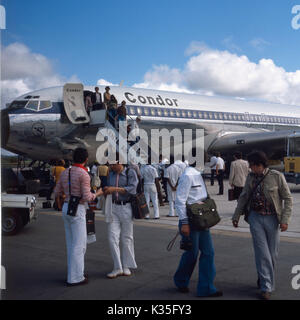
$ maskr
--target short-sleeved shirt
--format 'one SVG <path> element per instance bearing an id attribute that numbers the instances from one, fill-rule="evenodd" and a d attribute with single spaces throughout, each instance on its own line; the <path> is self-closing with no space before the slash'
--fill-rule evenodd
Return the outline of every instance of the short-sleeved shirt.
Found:
<path id="1" fill-rule="evenodd" d="M 137 186 L 139 181 L 136 173 L 134 169 L 128 168 L 130 169 L 124 168 L 124 170 L 119 174 L 115 173 L 114 171 L 110 171 L 108 177 L 107 185 L 109 186 L 118 187 L 124 188 L 127 192 L 123 194 L 116 192 L 115 191 L 112 195 L 112 200 L 115 201 L 129 201 L 131 196 L 131 195 L 135 195 L 136 193 Z"/>
<path id="2" fill-rule="evenodd" d="M 217 161 L 218 170 L 224 170 L 225 166 L 225 164 L 224 160 L 220 157 L 219 158 L 218 156 Z"/>
<path id="3" fill-rule="evenodd" d="M 143 165 L 141 169 L 141 176 L 144 181 L 144 185 L 151 185 L 155 184 L 155 179 L 158 178 L 158 174 L 156 169 L 151 165 Z"/>
<path id="4" fill-rule="evenodd" d="M 80 203 L 83 204 L 86 202 L 89 202 L 95 199 L 96 195 L 90 192 L 91 187 L 90 184 L 90 176 L 86 171 L 81 168 L 77 167 L 71 167 L 71 169 L 65 170 L 61 173 L 59 181 L 57 183 L 54 191 L 56 196 L 57 196 L 63 192 L 67 196 L 65 201 L 69 201 L 70 196 L 69 191 L 69 170 L 72 170 L 70 176 L 71 186 L 71 195 L 81 197 Z"/>
<path id="5" fill-rule="evenodd" d="M 168 178 L 170 181 L 173 187 L 175 187 L 180 177 L 184 171 L 186 167 L 186 165 L 181 161 L 176 160 L 174 164 L 171 165 L 165 169 L 164 178 Z"/>
<path id="6" fill-rule="evenodd" d="M 57 183 L 59 181 L 61 174 L 65 169 L 63 166 L 55 166 L 53 169 L 53 175 L 55 178 L 55 182 Z"/>

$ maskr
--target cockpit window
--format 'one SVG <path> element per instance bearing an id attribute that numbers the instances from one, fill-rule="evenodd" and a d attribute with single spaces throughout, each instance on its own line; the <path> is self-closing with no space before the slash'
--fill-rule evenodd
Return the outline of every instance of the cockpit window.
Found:
<path id="1" fill-rule="evenodd" d="M 11 109 L 17 109 L 24 108 L 28 101 L 29 100 L 22 100 L 18 101 L 16 100 L 14 101 L 10 104 L 8 108 Z"/>
<path id="2" fill-rule="evenodd" d="M 40 101 L 39 110 L 39 111 L 53 107 L 52 106 L 51 101 Z"/>
<path id="3" fill-rule="evenodd" d="M 37 100 L 30 100 L 26 106 L 26 109 L 29 109 L 34 111 L 38 111 L 38 109 L 39 101 Z"/>

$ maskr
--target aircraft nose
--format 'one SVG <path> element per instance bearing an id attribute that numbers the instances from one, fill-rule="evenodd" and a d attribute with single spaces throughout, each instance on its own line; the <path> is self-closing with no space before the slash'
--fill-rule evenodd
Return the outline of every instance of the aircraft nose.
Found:
<path id="1" fill-rule="evenodd" d="M 9 136 L 9 132 L 10 126 L 9 121 L 8 110 L 1 110 L 1 147 L 4 148 L 6 147 L 8 140 Z"/>

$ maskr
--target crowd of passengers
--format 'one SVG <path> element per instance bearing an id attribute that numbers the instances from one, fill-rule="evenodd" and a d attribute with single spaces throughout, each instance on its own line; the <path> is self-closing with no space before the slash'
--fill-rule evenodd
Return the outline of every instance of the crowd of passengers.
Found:
<path id="1" fill-rule="evenodd" d="M 102 101 L 102 96 L 99 91 L 99 87 L 95 87 L 95 92 L 85 91 L 85 106 L 86 110 L 89 115 L 91 111 L 100 110 L 106 110 L 108 119 L 113 126 L 117 128 L 118 121 L 125 121 L 127 114 L 126 105 L 126 101 L 123 100 L 118 107 L 118 102 L 114 95 L 110 93 L 110 87 L 106 85 L 105 90 L 103 95 L 104 99 Z"/>

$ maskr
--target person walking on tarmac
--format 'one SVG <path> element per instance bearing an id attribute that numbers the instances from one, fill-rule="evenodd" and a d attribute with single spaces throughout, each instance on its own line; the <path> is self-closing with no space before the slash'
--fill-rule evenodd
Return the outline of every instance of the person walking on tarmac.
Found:
<path id="1" fill-rule="evenodd" d="M 261 292 L 259 298 L 263 300 L 269 300 L 275 288 L 275 269 L 278 256 L 279 239 L 280 241 L 279 230 L 283 232 L 287 231 L 292 212 L 292 196 L 283 174 L 275 170 L 270 170 L 267 166 L 267 158 L 264 152 L 258 151 L 254 151 L 247 156 L 251 172 L 247 178 L 246 182 L 237 204 L 232 220 L 233 226 L 237 229 L 240 216 L 246 212 L 245 221 L 250 224 L 250 230 L 252 237 L 255 256 L 256 267 L 258 276 L 257 285 Z"/>
<path id="2" fill-rule="evenodd" d="M 207 199 L 207 195 L 206 187 L 200 172 L 194 166 L 186 168 L 179 181 L 176 194 L 175 208 L 179 218 L 179 231 L 182 237 L 182 242 L 191 244 L 191 248 L 188 248 L 183 254 L 176 272 L 173 279 L 176 286 L 180 292 L 184 293 L 189 292 L 189 282 L 196 264 L 199 251 L 201 252 L 199 260 L 199 269 L 197 289 L 197 297 L 218 297 L 223 295 L 222 291 L 218 291 L 214 285 L 214 280 L 216 273 L 214 258 L 214 250 L 210 230 L 197 231 L 190 228 L 186 210 L 186 203 L 191 204 Z"/>
<path id="3" fill-rule="evenodd" d="M 86 149 L 78 148 L 74 151 L 73 157 L 74 163 L 72 167 L 62 172 L 56 186 L 55 191 L 56 198 L 63 193 L 66 197 L 62 210 L 62 215 L 64 222 L 67 251 L 67 263 L 68 267 L 67 284 L 69 286 L 73 286 L 85 284 L 89 281 L 84 273 L 84 258 L 86 250 L 87 237 L 86 224 L 86 214 L 87 202 L 94 200 L 98 195 L 99 197 L 103 193 L 101 188 L 94 194 L 90 192 L 90 179 L 86 166 L 88 159 L 88 153 Z M 70 189 L 72 196 L 77 196 L 81 198 L 78 207 L 77 211 L 75 216 L 67 215 L 70 196 Z"/>
<path id="4" fill-rule="evenodd" d="M 223 159 L 222 160 L 221 155 L 218 151 L 217 156 L 216 172 L 216 176 L 218 181 L 219 187 L 219 191 L 218 195 L 223 195 L 224 191 L 224 184 L 223 180 L 224 180 L 225 167 L 225 163 Z"/>
<path id="5" fill-rule="evenodd" d="M 130 199 L 131 195 L 135 195 L 139 181 L 136 172 L 133 168 L 126 168 L 117 161 L 114 164 L 110 165 L 110 171 L 108 177 L 107 185 L 104 189 L 105 195 L 111 195 L 110 211 L 108 208 L 110 200 L 106 199 L 106 208 L 105 212 L 108 224 L 108 234 L 109 244 L 114 266 L 112 272 L 108 273 L 107 277 L 111 279 L 122 275 L 126 276 L 130 276 L 131 274 L 130 268 L 137 268 L 134 251 L 133 226 L 132 209 Z"/>
<path id="6" fill-rule="evenodd" d="M 159 184 L 158 175 L 157 171 L 153 166 L 149 164 L 146 164 L 141 166 L 141 175 L 144 186 L 144 192 L 147 204 L 149 209 L 150 209 L 150 198 L 152 202 L 153 203 L 154 215 L 154 219 L 159 219 L 159 212 L 158 199 L 157 184 Z M 149 219 L 151 215 L 146 215 L 145 219 Z"/>

